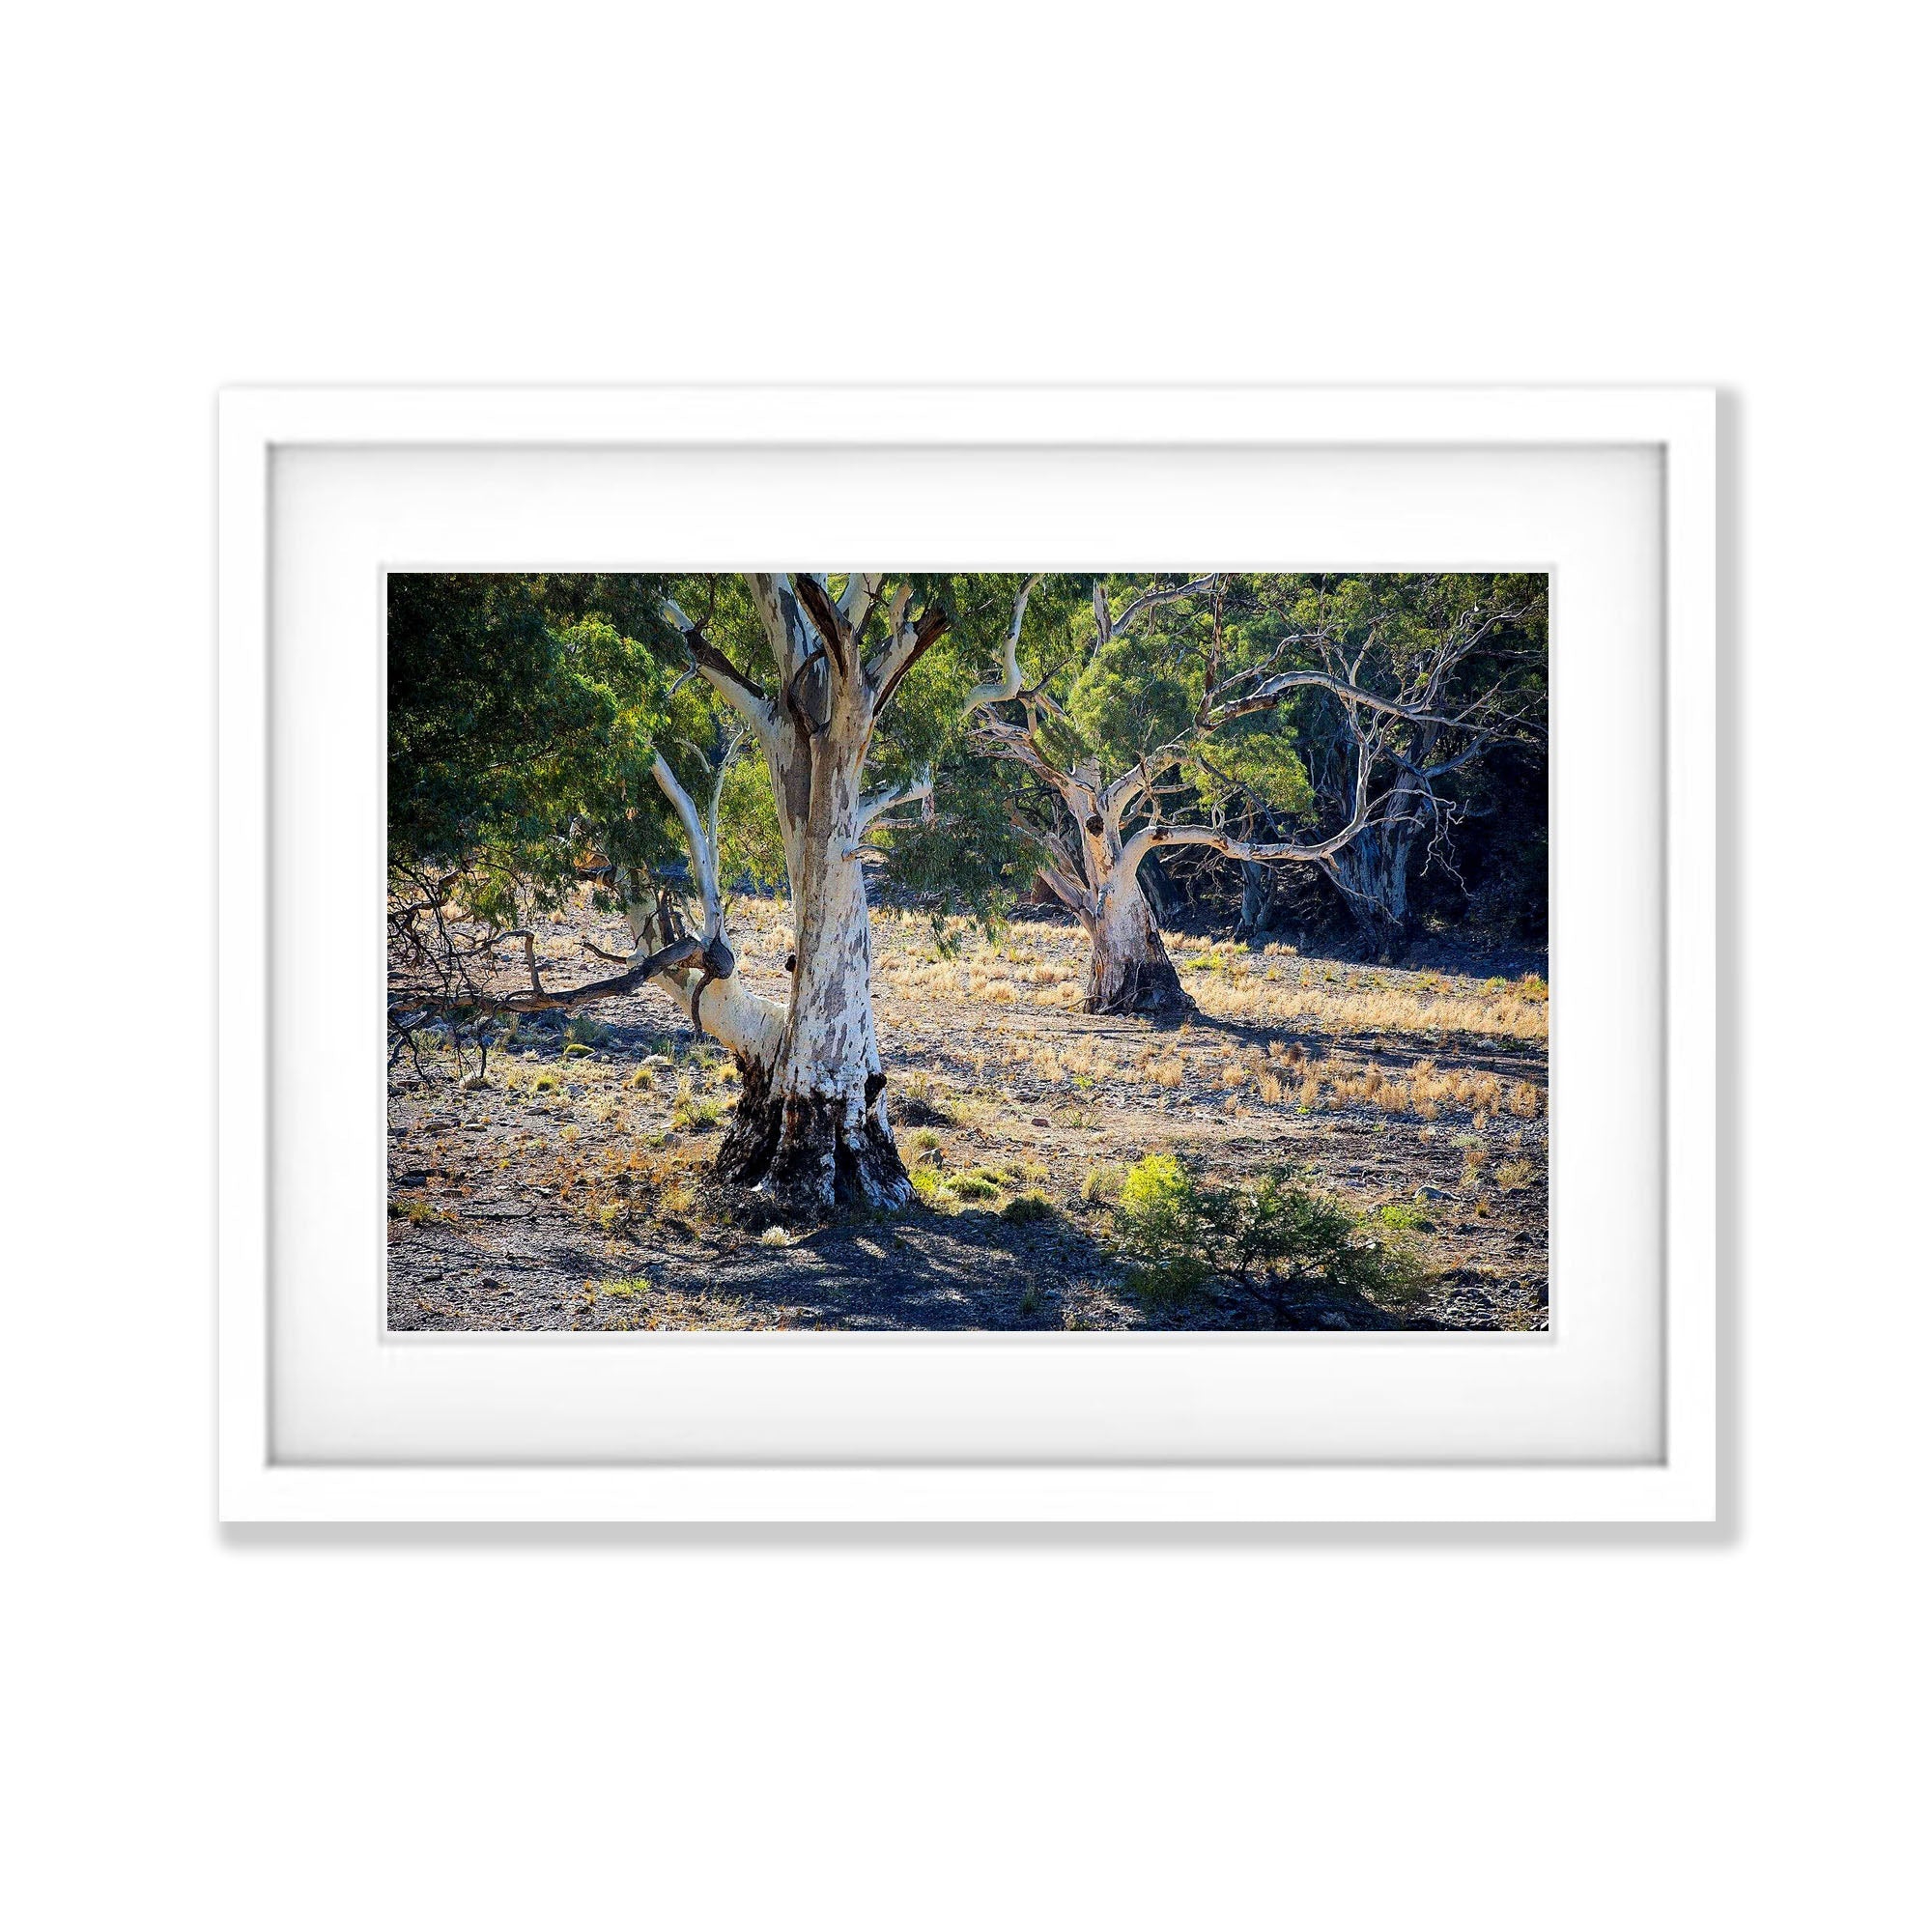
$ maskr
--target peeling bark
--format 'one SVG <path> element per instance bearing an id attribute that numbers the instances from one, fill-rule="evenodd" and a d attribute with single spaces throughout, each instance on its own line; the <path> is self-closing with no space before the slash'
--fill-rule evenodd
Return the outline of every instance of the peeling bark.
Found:
<path id="1" fill-rule="evenodd" d="M 892 1137 L 870 995 L 870 931 L 863 867 L 850 848 L 857 833 L 859 757 L 848 741 L 813 744 L 812 808 L 800 837 L 793 901 L 799 936 L 789 1009 L 768 1070 L 760 1080 L 747 1080 L 720 1166 L 731 1179 L 762 1190 L 793 1211 L 823 1211 L 844 1206 L 900 1208 L 913 1191 Z"/>
<path id="2" fill-rule="evenodd" d="M 701 638 L 693 652 L 699 668 L 751 723 L 767 760 L 784 844 L 797 938 L 789 1001 L 774 1038 L 760 1038 L 757 1055 L 740 1055 L 741 1097 L 717 1163 L 724 1178 L 764 1193 L 788 1213 L 812 1215 L 846 1207 L 895 1208 L 913 1193 L 891 1132 L 870 992 L 870 930 L 861 847 L 866 830 L 889 807 L 929 795 L 929 776 L 867 797 L 861 786 L 877 713 L 904 673 L 944 631 L 943 615 L 912 611 L 902 591 L 891 601 L 886 644 L 868 664 L 860 662 L 865 620 L 880 600 L 881 579 L 855 580 L 836 602 L 819 577 L 752 577 L 750 583 L 782 686 L 777 705 L 725 664 L 708 665 Z"/>
<path id="3" fill-rule="evenodd" d="M 1088 925 L 1092 949 L 1082 1008 L 1088 1013 L 1177 1015 L 1194 1012 L 1196 1004 L 1181 985 L 1151 911 L 1133 877 L 1117 878 L 1107 892 L 1104 914 Z"/>
<path id="4" fill-rule="evenodd" d="M 1343 893 L 1355 923 L 1363 934 L 1383 949 L 1399 946 L 1411 932 L 1407 902 L 1407 880 L 1416 835 L 1412 825 L 1400 820 L 1394 824 L 1370 824 L 1352 843 L 1323 861 L 1323 868 Z"/>

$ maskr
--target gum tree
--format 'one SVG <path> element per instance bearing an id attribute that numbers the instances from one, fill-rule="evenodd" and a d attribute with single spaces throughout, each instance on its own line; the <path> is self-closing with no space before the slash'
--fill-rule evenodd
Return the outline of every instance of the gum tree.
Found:
<path id="1" fill-rule="evenodd" d="M 1414 574 L 1263 580 L 1261 593 L 1287 625 L 1307 635 L 1312 661 L 1401 708 L 1381 749 L 1388 775 L 1358 836 L 1319 862 L 1365 936 L 1382 948 L 1401 944 L 1411 928 L 1409 891 L 1419 861 L 1453 866 L 1452 834 L 1468 808 L 1468 780 L 1484 757 L 1502 742 L 1535 749 L 1547 728 L 1548 580 L 1528 575 Z M 1356 790 L 1364 746 L 1333 713 L 1307 721 L 1308 769 L 1314 791 L 1332 810 Z"/>
<path id="2" fill-rule="evenodd" d="M 898 809 L 930 800 L 929 758 L 959 708 L 956 667 L 921 668 L 952 625 L 945 579 L 801 573 L 706 577 L 673 583 L 640 578 L 392 580 L 392 877 L 414 885 L 392 899 L 392 955 L 406 962 L 391 1012 L 402 1037 L 429 1010 L 473 1016 L 576 1008 L 656 983 L 738 1058 L 741 1098 L 718 1158 L 721 1174 L 795 1208 L 902 1205 L 912 1191 L 891 1134 L 869 986 L 871 951 L 864 859 Z M 790 894 L 795 934 L 790 999 L 781 1007 L 743 988 L 724 923 L 719 800 L 735 777 L 754 768 Z M 563 989 L 544 985 L 522 911 L 559 900 L 565 878 L 587 874 L 630 923 L 635 948 L 617 973 Z M 661 881 L 670 839 L 686 852 L 696 925 Z M 527 986 L 486 984 L 509 941 L 525 944 Z M 724 727 L 708 738 L 679 720 L 699 696 Z M 410 800 L 418 793 L 443 802 L 444 817 L 416 826 Z M 443 914 L 455 892 L 469 923 L 455 938 Z M 504 632 L 515 634 L 524 670 L 510 677 Z M 501 713 L 502 730 L 474 728 Z"/>
<path id="3" fill-rule="evenodd" d="M 1258 600 L 1250 578 L 1209 576 L 1091 580 L 1088 613 L 1063 610 L 1048 667 L 1030 685 L 1019 663 L 1024 602 L 1007 639 L 1002 679 L 972 694 L 971 746 L 1025 775 L 1010 803 L 1012 828 L 1036 849 L 1039 877 L 1080 922 L 1092 947 L 1082 1004 L 1089 1012 L 1173 1012 L 1190 1009 L 1139 881 L 1151 854 L 1200 847 L 1250 865 L 1321 864 L 1345 849 L 1375 818 L 1395 725 L 1429 723 L 1407 691 L 1390 695 L 1356 684 L 1349 662 L 1328 662 L 1321 614 L 1303 628 L 1282 622 L 1281 599 Z M 1321 700 L 1355 751 L 1349 792 L 1308 837 L 1251 836 L 1258 817 L 1269 828 L 1317 815 L 1302 758 L 1283 737 L 1287 707 Z"/>
<path id="4" fill-rule="evenodd" d="M 393 1064 L 433 1017 L 474 1043 L 485 1067 L 492 1021 L 510 1014 L 575 1010 L 655 984 L 703 1029 L 754 1060 L 774 1051 L 783 1009 L 742 987 L 724 926 L 720 865 L 754 858 L 756 799 L 742 783 L 745 738 L 701 686 L 674 672 L 681 646 L 663 613 L 667 583 L 659 579 L 418 573 L 390 579 L 388 618 L 390 1025 Z M 544 984 L 529 920 L 559 907 L 588 880 L 607 908 L 627 913 L 637 944 L 619 971 L 564 987 Z M 682 857 L 698 909 L 698 927 L 689 930 L 662 873 Z"/>
<path id="5" fill-rule="evenodd" d="M 930 772 L 911 763 L 924 738 L 918 707 L 902 703 L 908 678 L 952 627 L 943 582 L 874 574 L 791 573 L 705 580 L 696 595 L 665 606 L 697 671 L 742 724 L 766 765 L 788 880 L 796 937 L 790 1000 L 775 1040 L 744 1041 L 720 1034 L 740 1057 L 742 1096 L 719 1157 L 722 1173 L 791 1206 L 818 1209 L 844 1203 L 895 1208 L 910 1197 L 910 1185 L 891 1134 L 870 990 L 871 950 L 864 854 L 895 810 L 931 799 Z M 875 758 L 882 723 L 897 706 L 908 727 Z M 660 942 L 663 930 L 645 923 L 639 944 Z M 868 765 L 881 781 L 867 787 Z"/>

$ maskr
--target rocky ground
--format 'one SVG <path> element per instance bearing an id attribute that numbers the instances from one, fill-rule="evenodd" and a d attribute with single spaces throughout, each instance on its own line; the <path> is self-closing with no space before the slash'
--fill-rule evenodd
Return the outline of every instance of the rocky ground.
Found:
<path id="1" fill-rule="evenodd" d="M 391 1067 L 389 1321 L 393 1329 L 889 1328 L 981 1329 L 1245 1328 L 1541 1329 L 1548 1326 L 1548 997 L 1540 979 L 1391 969 L 1177 937 L 1174 955 L 1202 1012 L 1179 1028 L 1076 1011 L 1083 939 L 1070 921 L 1023 919 L 989 945 L 957 922 L 943 944 L 927 916 L 881 911 L 875 923 L 875 999 L 896 1134 L 923 1178 L 921 1202 L 898 1216 L 792 1231 L 711 1184 L 707 1168 L 734 1096 L 734 1070 L 655 990 L 610 1003 L 567 1028 L 549 1015 L 490 1054 L 485 1084 L 456 1082 L 446 1047 Z M 1420 1298 L 1395 1307 L 1323 1291 L 1280 1296 L 1221 1286 L 1174 1305 L 1152 1305 L 1128 1287 L 1108 1201 L 1130 1163 L 1162 1151 L 1219 1181 L 1287 1160 L 1358 1209 L 1400 1223 L 1431 1270 Z M 790 937 L 781 901 L 751 900 L 733 910 L 733 936 L 752 985 L 782 1000 Z M 547 984 L 606 972 L 582 942 L 623 950 L 621 928 L 586 910 L 543 933 Z"/>

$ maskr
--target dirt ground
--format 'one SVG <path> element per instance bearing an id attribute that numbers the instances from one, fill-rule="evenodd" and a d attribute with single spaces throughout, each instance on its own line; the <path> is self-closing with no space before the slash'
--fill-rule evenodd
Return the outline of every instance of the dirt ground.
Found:
<path id="1" fill-rule="evenodd" d="M 893 1328 L 973 1329 L 1255 1328 L 1541 1329 L 1548 1326 L 1548 995 L 1541 980 L 1370 966 L 1169 935 L 1179 968 L 1203 1011 L 1180 1027 L 1075 1011 L 1084 940 L 1070 920 L 1022 918 L 992 943 L 956 921 L 943 946 L 927 915 L 879 910 L 874 924 L 875 1000 L 895 1127 L 923 1197 L 900 1215 L 795 1231 L 770 1222 L 753 1198 L 720 1191 L 707 1175 L 735 1089 L 732 1065 L 655 989 L 604 1005 L 568 1027 L 549 1014 L 490 1054 L 486 1085 L 458 1085 L 446 1046 L 391 1067 L 389 1088 L 391 1329 Z M 1165 1151 L 1218 1180 L 1289 1161 L 1357 1208 L 1402 1225 L 1431 1268 L 1422 1297 L 1396 1308 L 1321 1291 L 1281 1296 L 1224 1290 L 1151 1308 L 1128 1285 L 1107 1203 L 1128 1164 Z M 733 939 L 752 986 L 782 1001 L 790 937 L 783 901 L 750 899 L 733 908 Z M 551 985 L 608 971 L 582 944 L 625 950 L 622 925 L 587 910 L 547 927 L 539 949 Z"/>

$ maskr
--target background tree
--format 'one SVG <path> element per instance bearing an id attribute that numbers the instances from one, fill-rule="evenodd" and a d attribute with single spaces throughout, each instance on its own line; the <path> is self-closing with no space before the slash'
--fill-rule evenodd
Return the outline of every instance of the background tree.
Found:
<path id="1" fill-rule="evenodd" d="M 1424 864 L 1453 867 L 1455 828 L 1469 810 L 1487 810 L 1484 787 L 1470 783 L 1480 762 L 1505 742 L 1536 751 L 1547 727 L 1547 580 L 1538 575 L 1407 575 L 1263 579 L 1256 589 L 1264 606 L 1278 609 L 1284 628 L 1304 637 L 1306 660 L 1399 707 L 1378 749 L 1388 769 L 1360 834 L 1318 862 L 1365 937 L 1382 952 L 1401 945 L 1412 933 L 1410 888 Z M 1346 706 L 1313 703 L 1299 722 L 1315 794 L 1330 812 L 1344 810 L 1356 789 L 1367 740 L 1350 725 Z"/>
<path id="2" fill-rule="evenodd" d="M 1030 684 L 1017 658 L 1028 600 L 1023 586 L 1005 645 L 1003 675 L 969 695 L 972 746 L 1025 774 L 1009 797 L 1011 826 L 1037 850 L 1040 877 L 1081 923 L 1093 945 L 1083 1002 L 1089 1012 L 1169 1011 L 1190 1009 L 1139 882 L 1151 854 L 1198 847 L 1251 864 L 1318 864 L 1343 849 L 1371 822 L 1398 722 L 1426 723 L 1409 689 L 1385 694 L 1355 684 L 1346 662 L 1330 665 L 1318 613 L 1310 630 L 1292 627 L 1283 597 L 1260 595 L 1254 579 L 1218 575 L 1090 579 L 1084 611 L 1065 602 L 1065 580 L 1049 586 L 1045 668 Z M 1281 733 L 1291 700 L 1324 701 L 1355 750 L 1349 794 L 1324 812 L 1299 754 Z M 1314 819 L 1308 837 L 1291 837 L 1287 826 Z"/>
<path id="3" fill-rule="evenodd" d="M 434 1014 L 487 1052 L 490 1020 L 501 1014 L 575 1009 L 656 982 L 708 1031 L 746 1052 L 775 1039 L 781 1010 L 735 984 L 718 877 L 722 846 L 752 867 L 759 845 L 757 806 L 735 781 L 744 742 L 704 686 L 675 669 L 683 645 L 663 613 L 668 582 L 652 577 L 411 573 L 391 577 L 388 597 L 388 717 L 390 1002 L 393 1059 Z M 558 908 L 588 879 L 606 909 L 627 912 L 639 943 L 620 972 L 561 988 L 542 984 L 529 920 Z M 682 857 L 700 912 L 698 931 L 688 932 L 662 872 Z M 521 940 L 527 985 L 505 985 L 506 953 Z"/>

